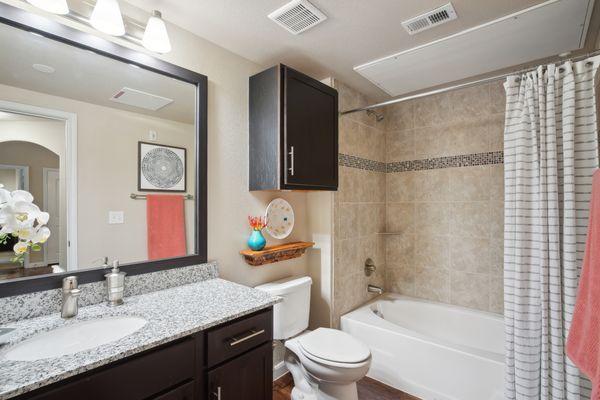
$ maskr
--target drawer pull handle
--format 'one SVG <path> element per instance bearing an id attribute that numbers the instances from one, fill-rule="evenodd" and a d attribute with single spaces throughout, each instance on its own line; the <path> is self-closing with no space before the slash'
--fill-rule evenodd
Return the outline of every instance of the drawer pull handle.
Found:
<path id="1" fill-rule="evenodd" d="M 294 176 L 295 169 L 294 166 L 295 159 L 294 146 L 291 146 L 290 148 L 290 152 L 288 153 L 291 157 L 291 165 L 289 169 L 288 167 L 291 176 Z"/>
<path id="2" fill-rule="evenodd" d="M 213 392 L 213 394 L 216 398 L 217 400 L 221 400 L 221 388 L 219 385 L 216 392 Z"/>
<path id="3" fill-rule="evenodd" d="M 251 330 L 249 334 L 241 338 L 235 338 L 237 337 L 232 338 L 229 344 L 232 347 L 242 343 L 246 341 L 262 334 L 266 332 L 263 328 L 262 330 L 258 331 Z"/>

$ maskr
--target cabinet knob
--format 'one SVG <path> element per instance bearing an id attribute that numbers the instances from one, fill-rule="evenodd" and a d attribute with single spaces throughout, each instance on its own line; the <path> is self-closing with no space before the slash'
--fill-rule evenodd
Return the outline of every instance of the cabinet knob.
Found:
<path id="1" fill-rule="evenodd" d="M 290 146 L 290 152 L 288 153 L 290 156 L 290 168 L 287 169 L 290 171 L 290 176 L 294 176 L 294 146 Z"/>

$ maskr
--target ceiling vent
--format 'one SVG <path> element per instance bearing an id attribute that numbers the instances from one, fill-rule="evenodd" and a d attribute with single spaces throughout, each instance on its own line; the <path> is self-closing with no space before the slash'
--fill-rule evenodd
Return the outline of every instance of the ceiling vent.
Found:
<path id="1" fill-rule="evenodd" d="M 306 0 L 294 0 L 268 15 L 268 17 L 291 33 L 295 35 L 299 34 L 311 28 L 327 19 L 327 16 Z"/>
<path id="2" fill-rule="evenodd" d="M 122 104 L 154 111 L 158 110 L 173 102 L 173 100 L 168 98 L 125 87 L 124 87 L 115 94 L 109 100 Z"/>
<path id="3" fill-rule="evenodd" d="M 457 15 L 451 3 L 449 3 L 436 9 L 418 16 L 405 21 L 401 23 L 407 32 L 411 35 L 415 34 L 453 20 L 457 19 Z"/>

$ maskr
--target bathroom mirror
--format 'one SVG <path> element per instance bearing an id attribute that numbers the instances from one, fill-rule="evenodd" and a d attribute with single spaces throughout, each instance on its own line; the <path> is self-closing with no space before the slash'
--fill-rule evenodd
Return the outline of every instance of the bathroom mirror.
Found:
<path id="1" fill-rule="evenodd" d="M 129 275 L 206 262 L 206 77 L 58 24 L 2 3 L 0 13 L 0 51 L 3 56 L 0 62 L 0 185 L 0 201 L 11 202 L 11 212 L 4 215 L 4 232 L 0 231 L 0 294 L 29 291 L 28 287 L 56 287 L 56 282 L 67 274 L 78 274 L 82 282 L 101 279 L 107 261 L 119 260 Z M 14 280 L 19 285 L 5 285 Z"/>

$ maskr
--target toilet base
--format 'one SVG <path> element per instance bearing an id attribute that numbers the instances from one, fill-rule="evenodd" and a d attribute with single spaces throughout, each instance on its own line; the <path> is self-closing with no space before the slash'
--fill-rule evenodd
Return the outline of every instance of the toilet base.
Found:
<path id="1" fill-rule="evenodd" d="M 298 351 L 297 342 L 289 341 L 286 347 L 285 364 L 293 378 L 294 384 L 291 396 L 291 400 L 358 400 L 356 382 L 331 382 L 318 379 L 306 371 L 294 350 Z"/>

